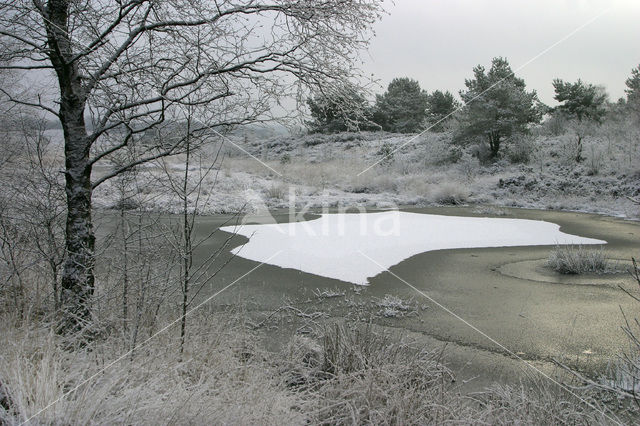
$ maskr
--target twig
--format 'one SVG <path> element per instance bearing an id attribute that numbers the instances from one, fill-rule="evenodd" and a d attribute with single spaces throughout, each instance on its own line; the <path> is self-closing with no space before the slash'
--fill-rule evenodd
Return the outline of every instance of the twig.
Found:
<path id="1" fill-rule="evenodd" d="M 305 312 L 291 305 L 285 305 L 278 308 L 270 314 L 261 322 L 253 326 L 254 330 L 262 327 L 274 316 L 280 312 L 285 311 L 293 311 L 297 317 L 306 319 L 312 322 L 317 325 L 315 321 L 316 319 L 327 316 L 327 314 L 323 312 L 318 311 L 310 313 Z"/>

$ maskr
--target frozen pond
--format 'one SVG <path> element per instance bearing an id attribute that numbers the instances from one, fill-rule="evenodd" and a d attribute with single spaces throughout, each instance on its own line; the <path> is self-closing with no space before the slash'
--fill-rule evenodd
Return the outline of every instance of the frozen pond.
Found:
<path id="1" fill-rule="evenodd" d="M 286 268 L 291 268 L 317 275 L 361 285 L 368 285 L 368 279 L 417 254 L 435 250 L 472 248 L 554 245 L 559 244 L 606 244 L 606 241 L 582 237 L 561 232 L 558 224 L 538 220 L 449 216 L 393 211 L 376 213 L 348 214 L 326 214 L 310 221 L 275 224 L 231 226 L 220 228 L 224 231 L 234 232 L 250 239 L 245 245 L 233 249 L 233 253 L 243 258 Z"/>

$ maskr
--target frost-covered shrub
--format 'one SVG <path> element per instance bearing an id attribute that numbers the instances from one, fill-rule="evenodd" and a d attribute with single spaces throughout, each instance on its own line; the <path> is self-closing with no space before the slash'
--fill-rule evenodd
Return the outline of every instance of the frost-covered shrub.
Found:
<path id="1" fill-rule="evenodd" d="M 270 199 L 282 200 L 285 199 L 286 191 L 286 186 L 281 184 L 276 184 L 274 183 L 267 189 L 266 194 L 267 198 Z"/>
<path id="2" fill-rule="evenodd" d="M 394 160 L 393 171 L 401 175 L 407 175 L 418 172 L 422 169 L 423 165 L 421 159 L 417 157 L 416 152 L 409 154 L 394 155 Z"/>
<path id="3" fill-rule="evenodd" d="M 556 157 L 561 165 L 569 167 L 573 167 L 576 163 L 577 156 L 581 154 L 582 147 L 577 144 L 577 141 L 574 135 L 565 134 L 557 139 L 553 150 L 551 154 L 552 157 Z"/>
<path id="4" fill-rule="evenodd" d="M 463 150 L 458 146 L 450 145 L 446 151 L 445 155 L 441 164 L 451 164 L 456 163 L 461 160 L 463 154 Z"/>
<path id="5" fill-rule="evenodd" d="M 456 163 L 463 157 L 463 151 L 461 147 L 452 143 L 450 135 L 444 134 L 430 134 L 425 142 L 425 163 L 433 165 L 443 165 Z"/>
<path id="6" fill-rule="evenodd" d="M 379 301 L 377 305 L 381 309 L 378 314 L 386 318 L 394 318 L 403 316 L 410 311 L 411 307 L 409 303 L 401 298 L 393 295 L 387 294 L 384 298 Z"/>
<path id="7" fill-rule="evenodd" d="M 373 192 L 397 192 L 398 188 L 398 184 L 395 177 L 384 174 L 382 175 L 378 175 L 374 177 L 370 180 L 370 186 Z"/>
<path id="8" fill-rule="evenodd" d="M 291 157 L 289 153 L 284 153 L 280 158 L 280 163 L 283 164 L 287 164 L 291 163 Z"/>
<path id="9" fill-rule="evenodd" d="M 484 143 L 480 143 L 471 147 L 470 152 L 473 157 L 477 158 L 481 165 L 486 165 L 491 163 L 494 159 L 491 154 L 491 151 L 488 145 Z"/>
<path id="10" fill-rule="evenodd" d="M 559 136 L 564 134 L 567 130 L 566 118 L 560 115 L 553 115 L 543 122 L 543 127 L 549 135 L 554 136 Z"/>
<path id="11" fill-rule="evenodd" d="M 455 182 L 446 182 L 439 185 L 434 192 L 432 196 L 432 201 L 438 204 L 447 205 L 457 205 L 465 203 L 469 196 L 469 192 L 461 183 Z"/>
<path id="12" fill-rule="evenodd" d="M 309 147 L 310 147 L 322 144 L 328 141 L 320 135 L 314 135 L 306 138 L 305 138 L 304 142 L 304 146 Z"/>
<path id="13" fill-rule="evenodd" d="M 347 191 L 355 193 L 367 193 L 371 194 L 378 193 L 389 192 L 393 193 L 398 191 L 398 183 L 397 178 L 389 174 L 379 174 L 372 177 L 361 178 L 359 177 L 345 187 Z"/>
<path id="14" fill-rule="evenodd" d="M 462 176 L 468 181 L 472 181 L 474 177 L 478 171 L 479 167 L 479 161 L 468 153 L 464 152 L 461 158 L 457 164 L 457 169 Z"/>
<path id="15" fill-rule="evenodd" d="M 507 158 L 511 164 L 526 164 L 530 162 L 534 148 L 534 142 L 531 137 L 525 136 L 519 136 L 508 146 L 507 153 Z"/>
<path id="16" fill-rule="evenodd" d="M 585 164 L 586 166 L 586 174 L 590 176 L 594 176 L 599 174 L 604 165 L 604 155 L 602 150 L 597 148 L 593 143 L 589 147 L 587 156 Z"/>
<path id="17" fill-rule="evenodd" d="M 383 166 L 389 166 L 393 161 L 395 152 L 393 146 L 389 142 L 385 141 L 381 146 L 377 153 L 380 158 L 378 163 Z"/>

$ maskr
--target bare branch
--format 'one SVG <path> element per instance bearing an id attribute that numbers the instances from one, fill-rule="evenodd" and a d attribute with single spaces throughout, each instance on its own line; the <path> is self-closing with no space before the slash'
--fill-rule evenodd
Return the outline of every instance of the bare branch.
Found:
<path id="1" fill-rule="evenodd" d="M 43 104 L 39 98 L 37 102 L 32 102 L 19 99 L 6 90 L 0 86 L 0 92 L 7 96 L 8 100 L 13 103 L 25 106 L 41 109 L 46 111 L 52 114 L 57 117 L 59 117 L 59 113 L 55 110 Z"/>

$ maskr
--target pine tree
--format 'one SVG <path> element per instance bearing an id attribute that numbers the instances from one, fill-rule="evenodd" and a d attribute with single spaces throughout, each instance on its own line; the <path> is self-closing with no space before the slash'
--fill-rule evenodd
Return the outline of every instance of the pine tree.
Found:
<path id="1" fill-rule="evenodd" d="M 489 144 L 491 158 L 497 157 L 503 140 L 517 133 L 523 133 L 527 131 L 529 123 L 540 123 L 542 107 L 535 91 L 527 92 L 524 80 L 515 76 L 507 60 L 500 57 L 492 59 L 492 65 L 488 73 L 481 64 L 473 69 L 474 78 L 465 80 L 467 90 L 459 92 L 465 104 L 462 115 L 460 132 L 457 136 L 457 140 L 468 141 L 477 138 L 483 139 Z"/>
<path id="2" fill-rule="evenodd" d="M 428 95 L 420 87 L 418 81 L 404 77 L 393 79 L 389 85 L 386 92 L 382 95 L 377 95 L 374 115 L 373 120 L 385 130 L 394 132 L 409 133 L 416 132 L 423 128 L 425 122 L 428 105 Z"/>
<path id="3" fill-rule="evenodd" d="M 568 119 L 570 127 L 575 135 L 575 161 L 579 163 L 583 161 L 584 157 L 582 155 L 584 138 L 593 132 L 595 127 L 599 125 L 602 121 L 607 112 L 607 95 L 603 88 L 590 84 L 584 83 L 580 79 L 574 83 L 565 82 L 560 79 L 554 79 L 553 84 L 556 94 L 553 98 L 562 103 L 554 109 L 554 113 L 562 115 Z"/>
<path id="4" fill-rule="evenodd" d="M 627 96 L 627 105 L 631 111 L 635 112 L 636 114 L 640 114 L 640 65 L 631 71 L 631 75 L 626 81 L 627 90 L 625 88 L 625 92 Z"/>
<path id="5" fill-rule="evenodd" d="M 442 131 L 445 123 L 460 106 L 460 104 L 449 91 L 443 92 L 439 90 L 435 90 L 428 98 L 427 120 L 431 125 L 433 131 Z"/>
<path id="6" fill-rule="evenodd" d="M 565 82 L 560 79 L 555 79 L 553 82 L 555 93 L 554 99 L 561 103 L 555 110 L 567 115 L 570 118 L 574 118 L 579 121 L 588 120 L 600 123 L 606 113 L 606 107 L 607 96 L 603 89 L 595 85 L 584 83 L 580 79 L 574 83 Z"/>

